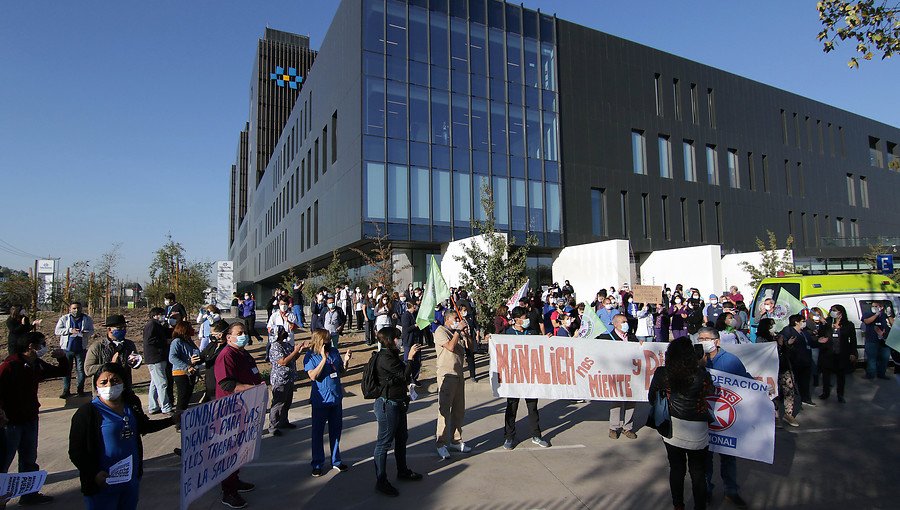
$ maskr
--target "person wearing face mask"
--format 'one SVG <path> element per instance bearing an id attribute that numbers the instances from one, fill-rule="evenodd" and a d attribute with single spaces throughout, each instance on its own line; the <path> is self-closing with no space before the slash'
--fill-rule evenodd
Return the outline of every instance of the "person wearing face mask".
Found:
<path id="1" fill-rule="evenodd" d="M 256 328 L 256 302 L 253 294 L 248 292 L 244 294 L 244 299 L 239 304 L 239 310 L 246 331 L 260 342 L 263 342 L 262 338 Z M 252 345 L 252 339 L 249 344 Z"/>
<path id="2" fill-rule="evenodd" d="M 310 330 L 324 329 L 324 324 L 323 319 L 324 313 L 327 311 L 326 300 L 327 291 L 323 286 L 316 295 L 314 301 L 311 306 L 310 313 L 311 313 L 310 326 Z"/>
<path id="3" fill-rule="evenodd" d="M 38 391 L 39 383 L 46 379 L 65 376 L 71 370 L 64 350 L 58 349 L 49 354 L 57 360 L 58 365 L 54 366 L 41 359 L 49 351 L 45 336 L 39 332 L 27 332 L 17 338 L 11 355 L 0 364 L 0 473 L 7 473 L 14 459 L 18 454 L 18 472 L 23 473 L 37 471 L 41 468 L 37 465 L 39 408 Z M 50 503 L 54 498 L 39 493 L 25 494 L 18 500 L 21 506 Z"/>
<path id="4" fill-rule="evenodd" d="M 165 311 L 160 307 L 150 308 L 150 319 L 145 325 L 143 332 L 143 350 L 144 362 L 148 368 L 150 375 L 150 382 L 148 390 L 148 412 L 152 415 L 160 413 L 170 413 L 172 409 L 172 402 L 169 396 L 170 389 L 168 380 L 171 370 L 168 366 L 168 357 L 170 332 L 163 324 Z"/>
<path id="5" fill-rule="evenodd" d="M 214 364 L 214 372 L 216 383 L 216 398 L 221 398 L 250 389 L 257 385 L 264 383 L 257 366 L 251 354 L 245 350 L 250 340 L 243 324 L 235 323 L 229 326 L 226 335 L 227 345 L 221 351 Z M 222 496 L 222 503 L 232 508 L 244 508 L 247 504 L 240 493 L 249 492 L 255 489 L 255 484 L 239 480 L 239 470 L 236 470 L 221 482 Z"/>
<path id="6" fill-rule="evenodd" d="M 343 310 L 336 305 L 335 297 L 329 294 L 326 299 L 326 306 L 321 313 L 321 320 L 323 327 L 330 334 L 331 345 L 334 349 L 338 349 L 340 335 L 342 334 L 346 321 L 346 317 Z"/>
<path id="7" fill-rule="evenodd" d="M 31 322 L 26 314 L 25 306 L 19 305 L 12 305 L 10 308 L 10 314 L 6 321 L 8 333 L 8 354 L 11 355 L 15 353 L 15 346 L 19 338 L 27 333 L 35 330 L 41 323 L 41 318 Z"/>
<path id="8" fill-rule="evenodd" d="M 668 342 L 670 337 L 671 315 L 670 317 L 669 308 L 665 303 L 669 302 L 667 299 L 663 299 L 658 305 L 657 303 L 654 318 L 654 342 Z"/>
<path id="9" fill-rule="evenodd" d="M 107 333 L 105 337 L 93 343 L 88 350 L 85 361 L 85 372 L 87 376 L 93 377 L 102 365 L 109 363 L 118 363 L 126 367 L 125 374 L 126 382 L 130 385 L 132 381 L 132 375 L 131 370 L 140 364 L 144 359 L 137 354 L 136 346 L 132 340 L 126 338 L 127 332 L 127 325 L 125 317 L 121 315 L 112 315 L 106 318 L 104 325 L 107 329 Z"/>
<path id="10" fill-rule="evenodd" d="M 415 356 L 409 356 L 414 345 L 420 346 L 424 344 L 422 330 L 420 330 L 416 323 L 416 317 L 418 310 L 418 305 L 414 302 L 406 302 L 406 309 L 401 317 L 400 323 L 401 327 L 401 344 L 403 348 L 403 362 L 412 365 L 410 388 L 410 395 L 414 401 L 417 397 L 414 387 L 419 386 L 418 377 L 421 365 L 421 354 L 419 354 L 417 348 Z"/>
<path id="11" fill-rule="evenodd" d="M 739 358 L 721 347 L 719 333 L 715 328 L 703 327 L 698 332 L 697 339 L 699 344 L 703 346 L 706 369 L 712 369 L 747 378 L 754 378 L 748 372 Z M 737 480 L 737 462 L 734 456 L 720 454 L 720 475 L 725 487 L 725 498 L 739 508 L 747 508 L 747 504 L 740 495 Z M 706 459 L 706 475 L 707 500 L 711 499 L 714 487 L 712 482 L 714 469 L 713 452 L 707 452 Z"/>
<path id="12" fill-rule="evenodd" d="M 293 283 L 292 288 L 292 310 L 297 320 L 297 326 L 301 328 L 305 327 L 305 319 L 303 311 L 304 303 L 305 299 L 303 291 L 304 282 L 301 279 L 301 281 Z"/>
<path id="13" fill-rule="evenodd" d="M 292 349 L 294 342 L 294 333 L 300 328 L 297 324 L 297 319 L 290 306 L 289 300 L 285 295 L 279 298 L 278 306 L 269 317 L 267 322 L 268 346 L 277 341 L 280 336 L 284 336 L 286 340 L 290 343 Z M 269 347 L 267 347 L 267 354 L 269 351 Z"/>
<path id="14" fill-rule="evenodd" d="M 598 318 L 606 325 L 608 330 L 613 330 L 613 319 L 618 313 L 610 297 L 603 298 L 603 306 L 598 313 Z"/>
<path id="15" fill-rule="evenodd" d="M 770 297 L 768 297 L 763 300 L 757 311 L 757 317 L 756 315 L 757 322 L 765 318 L 774 318 L 775 300 Z"/>
<path id="16" fill-rule="evenodd" d="M 87 344 L 94 332 L 94 327 L 92 318 L 82 312 L 82 304 L 76 301 L 70 304 L 69 313 L 60 317 L 55 326 L 55 333 L 60 339 L 60 348 L 64 350 L 71 366 L 73 363 L 76 375 L 77 395 L 84 396 L 84 384 L 85 380 L 84 363 Z M 67 399 L 70 395 L 71 376 L 65 376 L 63 380 L 63 387 L 60 399 Z"/>
<path id="17" fill-rule="evenodd" d="M 69 439 L 69 458 L 78 470 L 86 509 L 135 510 L 138 505 L 140 484 L 143 473 L 143 450 L 141 436 L 162 430 L 178 423 L 180 411 L 164 419 L 152 420 L 141 410 L 142 404 L 125 380 L 125 368 L 117 363 L 103 364 L 93 378 L 94 386 L 98 396 L 89 403 L 82 405 L 72 417 Z M 118 483 L 106 483 L 111 467 L 124 462 L 131 466 L 131 479 Z"/>
<path id="18" fill-rule="evenodd" d="M 212 324 L 210 331 L 210 341 L 206 348 L 201 350 L 200 356 L 204 371 L 204 393 L 200 400 L 201 403 L 216 399 L 216 382 L 214 374 L 215 361 L 226 345 L 226 333 L 229 326 L 227 321 L 221 319 Z"/>
<path id="19" fill-rule="evenodd" d="M 178 302 L 175 294 L 171 292 L 164 294 L 164 303 L 166 314 L 165 316 L 167 320 L 169 328 L 173 328 L 177 322 L 188 319 L 185 307 L 180 303 Z"/>
<path id="20" fill-rule="evenodd" d="M 503 449 L 512 450 L 516 445 L 516 417 L 521 398 L 507 398 L 504 420 L 504 438 Z M 550 443 L 543 438 L 539 422 L 538 399 L 534 398 L 525 398 L 532 438 L 532 443 L 542 448 L 550 447 Z M 530 321 L 527 315 L 527 310 L 521 307 L 515 307 L 511 313 L 512 321 L 509 328 L 503 333 L 507 335 L 527 335 Z"/>
<path id="21" fill-rule="evenodd" d="M 327 330 L 316 330 L 312 333 L 308 351 L 304 355 L 303 366 L 311 382 L 310 389 L 311 423 L 312 477 L 323 476 L 325 426 L 328 425 L 328 432 L 332 469 L 342 472 L 348 471 L 349 466 L 342 462 L 339 445 L 342 432 L 343 420 L 342 402 L 344 394 L 340 378 L 345 372 L 353 354 L 349 348 L 342 357 L 336 347 L 331 346 L 330 335 Z"/>
<path id="22" fill-rule="evenodd" d="M 365 296 L 361 291 L 360 287 L 357 286 L 352 294 L 352 305 L 356 320 L 357 331 L 361 331 L 365 326 L 366 319 L 365 316 Z"/>
<path id="23" fill-rule="evenodd" d="M 271 365 L 270 378 L 270 384 L 272 391 L 272 397 L 269 416 L 270 422 L 269 429 L 273 436 L 277 437 L 282 435 L 282 429 L 294 429 L 298 427 L 288 420 L 288 413 L 293 400 L 294 384 L 297 378 L 296 360 L 308 346 L 306 342 L 294 342 L 293 335 L 284 328 L 280 328 L 270 344 L 268 359 Z"/>
<path id="24" fill-rule="evenodd" d="M 888 316 L 884 311 L 884 303 L 877 301 L 872 301 L 870 309 L 860 318 L 865 326 L 865 352 L 866 358 L 865 379 L 872 379 L 876 378 L 890 380 L 886 374 L 891 348 L 885 343 L 893 323 L 893 318 Z"/>
<path id="25" fill-rule="evenodd" d="M 734 314 L 726 311 L 719 315 L 714 327 L 720 333 L 720 344 L 727 345 L 741 344 L 750 343 L 749 338 L 741 331 L 736 328 L 737 320 Z"/>
<path id="26" fill-rule="evenodd" d="M 714 326 L 723 311 L 723 307 L 719 302 L 719 298 L 714 294 L 709 294 L 709 304 L 704 309 L 703 316 L 704 324 L 708 326 Z"/>
<path id="27" fill-rule="evenodd" d="M 803 406 L 817 407 L 811 399 L 810 387 L 812 362 L 812 343 L 816 341 L 812 335 L 806 335 L 807 321 L 801 313 L 790 316 L 788 326 L 782 329 L 781 336 L 786 339 L 784 343 L 787 350 L 796 388 Z"/>
<path id="28" fill-rule="evenodd" d="M 824 325 L 818 332 L 819 356 L 819 363 L 822 374 L 822 381 L 823 391 L 819 398 L 826 401 L 829 397 L 831 392 L 831 374 L 835 375 L 837 388 L 837 398 L 839 403 L 845 403 L 844 394 L 846 374 L 853 369 L 857 356 L 857 339 L 855 325 L 846 318 L 846 310 L 842 305 L 836 304 L 830 308 L 829 315 Z"/>
<path id="29" fill-rule="evenodd" d="M 199 324 L 200 350 L 204 350 L 210 341 L 210 326 L 215 322 L 221 319 L 221 314 L 219 309 L 214 305 L 210 304 L 200 310 L 196 319 L 196 323 Z"/>
<path id="30" fill-rule="evenodd" d="M 384 328 L 392 326 L 391 314 L 393 313 L 393 306 L 389 296 L 385 295 L 381 295 L 374 309 L 375 317 L 375 331 L 379 331 Z"/>
<path id="31" fill-rule="evenodd" d="M 434 333 L 436 349 L 436 365 L 438 396 L 438 412 L 436 436 L 436 446 L 439 457 L 443 460 L 449 459 L 448 446 L 462 453 L 469 453 L 472 449 L 462 441 L 462 426 L 465 413 L 465 388 L 463 370 L 463 362 L 465 358 L 465 350 L 464 345 L 468 324 L 459 318 L 456 311 L 448 309 L 444 314 L 444 323 Z"/>
<path id="32" fill-rule="evenodd" d="M 462 305 L 458 305 L 458 308 L 460 321 L 465 323 L 467 334 L 464 335 L 463 342 L 470 380 L 477 383 L 476 364 L 475 356 L 476 352 L 476 330 L 475 313 L 473 307 L 468 302 L 464 302 Z"/>
<path id="33" fill-rule="evenodd" d="M 673 339 L 679 338 L 684 336 L 688 336 L 688 328 L 686 320 L 690 311 L 687 307 L 682 296 L 677 292 L 673 299 L 672 304 L 669 309 L 669 314 L 671 319 L 670 324 Z"/>
<path id="34" fill-rule="evenodd" d="M 168 358 L 172 366 L 172 373 L 175 385 L 175 407 L 179 410 L 184 410 L 188 408 L 193 391 L 202 363 L 200 352 L 192 338 L 195 332 L 189 323 L 181 320 L 173 330 L 173 337 L 170 347 Z"/>
<path id="35" fill-rule="evenodd" d="M 618 439 L 621 434 L 630 439 L 636 439 L 637 435 L 633 431 L 633 418 L 635 406 L 635 402 L 629 401 L 623 402 L 614 402 L 610 410 L 609 419 L 609 439 Z M 597 337 L 602 340 L 624 341 L 631 342 L 640 342 L 638 338 L 630 330 L 626 315 L 618 314 L 613 319 L 613 327 L 610 331 Z"/>
<path id="36" fill-rule="evenodd" d="M 766 318 L 760 321 L 757 328 L 757 343 L 776 342 L 779 363 L 777 387 L 778 391 L 776 402 L 776 426 L 780 428 L 783 423 L 778 419 L 779 407 L 783 414 L 783 422 L 793 427 L 800 426 L 794 417 L 799 406 L 795 405 L 795 398 L 796 394 L 794 377 L 791 368 L 787 350 L 787 342 L 796 343 L 796 336 L 789 333 L 787 338 L 781 333 L 774 331 L 775 323 L 774 319 Z M 785 330 L 794 331 L 790 326 Z"/>

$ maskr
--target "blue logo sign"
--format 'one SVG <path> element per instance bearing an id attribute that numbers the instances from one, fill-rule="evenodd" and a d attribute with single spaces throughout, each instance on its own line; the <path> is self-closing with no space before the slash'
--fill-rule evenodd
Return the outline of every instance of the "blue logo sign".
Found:
<path id="1" fill-rule="evenodd" d="M 303 83 L 303 77 L 298 75 L 297 69 L 292 67 L 287 68 L 287 73 L 284 68 L 276 65 L 275 72 L 270 74 L 270 79 L 276 81 L 277 86 L 284 87 L 286 83 L 291 89 L 298 89 L 299 84 Z"/>
<path id="2" fill-rule="evenodd" d="M 877 270 L 881 273 L 887 275 L 893 274 L 894 270 L 894 266 L 893 255 L 887 254 L 882 255 L 877 255 Z"/>
<path id="3" fill-rule="evenodd" d="M 734 449 L 738 448 L 737 447 L 737 439 L 736 437 L 720 435 L 719 434 L 709 433 L 709 440 L 710 444 L 722 446 Z"/>

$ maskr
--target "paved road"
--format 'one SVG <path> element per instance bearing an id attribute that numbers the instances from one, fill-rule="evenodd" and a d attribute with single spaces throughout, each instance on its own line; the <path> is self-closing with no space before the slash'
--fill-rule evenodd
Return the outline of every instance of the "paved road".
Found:
<path id="1" fill-rule="evenodd" d="M 388 498 L 373 492 L 374 468 L 371 459 L 376 428 L 371 402 L 358 395 L 358 385 L 352 385 L 344 404 L 343 456 L 353 467 L 343 475 L 332 470 L 320 478 L 310 478 L 308 386 L 299 389 L 289 417 L 300 427 L 278 438 L 265 435 L 260 460 L 242 471 L 242 477 L 259 487 L 246 497 L 252 508 L 391 508 L 404 507 L 462 509 L 628 509 L 671 508 L 664 447 L 655 430 L 639 430 L 637 440 L 607 438 L 608 405 L 600 402 L 541 401 L 541 422 L 553 448 L 541 449 L 529 443 L 524 405 L 520 409 L 519 431 L 523 441 L 513 452 L 501 449 L 504 401 L 491 397 L 488 381 L 466 382 L 468 407 L 464 437 L 475 451 L 440 462 L 432 446 L 435 426 L 436 398 L 433 379 L 426 382 L 423 398 L 411 405 L 409 453 L 411 467 L 427 476 L 421 482 L 399 483 L 400 498 Z M 738 470 L 743 495 L 753 508 L 823 509 L 828 508 L 878 509 L 897 508 L 896 489 L 900 484 L 900 470 L 895 469 L 900 442 L 900 381 L 862 381 L 859 370 L 848 383 L 847 404 L 838 404 L 833 400 L 800 414 L 801 427 L 777 431 L 775 464 L 738 461 Z M 76 402 L 63 409 L 54 398 L 42 410 L 39 464 L 50 472 L 45 493 L 58 497 L 52 508 L 82 508 L 76 474 L 67 457 L 68 427 Z M 145 468 L 140 505 L 141 509 L 171 509 L 178 505 L 179 459 L 170 453 L 180 440 L 172 428 L 144 438 Z M 192 508 L 222 508 L 217 490 L 199 499 Z M 644 423 L 649 409 L 645 403 L 637 409 L 636 423 Z M 730 506 L 722 501 L 721 482 L 714 496 L 713 508 Z"/>

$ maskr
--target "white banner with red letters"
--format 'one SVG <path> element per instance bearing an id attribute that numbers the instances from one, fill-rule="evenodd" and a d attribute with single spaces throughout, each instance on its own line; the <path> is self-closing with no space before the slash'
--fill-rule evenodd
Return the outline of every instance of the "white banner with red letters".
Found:
<path id="1" fill-rule="evenodd" d="M 646 342 L 642 343 L 562 337 L 549 337 L 534 335 L 491 335 L 489 348 L 491 381 L 494 396 L 523 398 L 628 401 L 647 401 L 648 390 L 653 374 L 658 367 L 663 365 L 668 343 Z M 778 363 L 775 343 L 728 345 L 727 350 L 741 359 L 747 371 L 760 381 L 771 386 L 777 381 Z"/>
<path id="2" fill-rule="evenodd" d="M 709 447 L 710 451 L 773 464 L 775 443 L 775 421 L 774 408 L 769 398 L 767 385 L 761 382 L 715 370 L 710 370 L 713 382 L 717 389 L 717 395 L 706 398 L 713 418 L 709 428 Z"/>

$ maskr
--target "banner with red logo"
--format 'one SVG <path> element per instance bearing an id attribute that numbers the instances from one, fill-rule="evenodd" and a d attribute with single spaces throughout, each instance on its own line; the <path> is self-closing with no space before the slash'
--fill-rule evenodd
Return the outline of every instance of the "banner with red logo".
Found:
<path id="1" fill-rule="evenodd" d="M 663 364 L 668 343 L 643 342 L 644 343 L 533 335 L 491 335 L 489 352 L 492 389 L 495 397 L 590 400 L 631 401 L 646 401 L 650 382 L 656 369 Z M 742 360 L 748 372 L 764 383 L 777 381 L 778 361 L 776 347 L 774 343 L 728 346 L 728 350 Z"/>
<path id="2" fill-rule="evenodd" d="M 713 418 L 709 428 L 709 447 L 710 451 L 773 464 L 775 441 L 775 423 L 774 408 L 769 398 L 768 386 L 759 381 L 734 375 L 716 370 L 710 370 L 713 382 L 717 389 L 717 395 L 706 398 Z"/>

